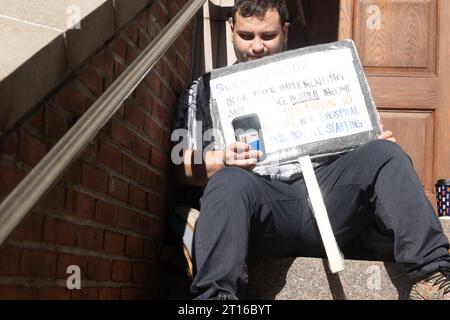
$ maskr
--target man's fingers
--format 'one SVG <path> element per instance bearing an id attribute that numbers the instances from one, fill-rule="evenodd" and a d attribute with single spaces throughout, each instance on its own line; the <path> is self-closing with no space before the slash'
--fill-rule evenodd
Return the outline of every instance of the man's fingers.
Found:
<path id="1" fill-rule="evenodd" d="M 251 171 L 255 168 L 258 161 L 258 158 L 262 157 L 263 153 L 257 150 L 252 150 L 245 152 L 237 153 L 230 151 L 232 150 L 227 150 L 225 158 L 225 164 L 228 166 L 232 166 L 241 168 L 245 170 Z"/>
<path id="2" fill-rule="evenodd" d="M 390 134 L 390 132 L 388 131 L 383 132 L 380 136 L 378 136 L 379 139 L 383 139 L 383 140 L 388 138 Z"/>
<path id="3" fill-rule="evenodd" d="M 382 132 L 384 133 L 379 136 L 379 139 L 386 140 L 396 143 L 396 139 L 397 138 L 393 137 L 393 133 L 391 131 L 387 130 L 388 131 Z"/>
<path id="4" fill-rule="evenodd" d="M 262 152 L 260 151 L 255 150 L 252 150 L 248 151 L 240 153 L 234 153 L 234 158 L 238 160 L 247 159 L 256 159 L 262 157 Z"/>
<path id="5" fill-rule="evenodd" d="M 245 170 L 249 171 L 253 170 L 256 166 L 257 162 L 257 159 L 255 159 L 251 158 L 253 159 L 236 160 L 232 160 L 226 165 L 229 166 L 238 167 Z"/>
<path id="6" fill-rule="evenodd" d="M 229 165 L 232 166 L 240 167 L 242 168 L 246 168 L 251 166 L 255 166 L 257 163 L 257 159 L 252 158 L 252 159 L 233 160 L 231 162 Z"/>
<path id="7" fill-rule="evenodd" d="M 233 142 L 235 143 L 231 143 L 228 147 L 228 149 L 234 152 L 239 152 L 237 153 L 244 152 L 250 150 L 250 146 L 248 144 L 241 142 Z"/>
<path id="8" fill-rule="evenodd" d="M 262 157 L 263 153 L 258 150 L 251 150 L 249 145 L 245 143 L 241 142 L 232 142 L 227 148 L 225 154 L 225 164 L 228 166 L 233 166 L 242 168 L 246 170 L 252 170 L 256 166 L 258 159 Z"/>
<path id="9" fill-rule="evenodd" d="M 254 159 L 258 160 L 257 159 L 262 157 L 262 152 L 257 150 L 250 150 L 245 152 L 237 153 L 230 150 L 227 150 L 226 155 L 227 163 L 232 160 L 237 160 Z"/>

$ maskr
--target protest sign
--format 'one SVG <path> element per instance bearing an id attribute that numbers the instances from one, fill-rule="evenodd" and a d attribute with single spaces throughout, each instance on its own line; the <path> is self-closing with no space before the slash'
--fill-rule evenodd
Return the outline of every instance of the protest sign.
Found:
<path id="1" fill-rule="evenodd" d="M 235 127 L 243 123 L 257 123 L 261 130 L 266 157 L 264 163 L 294 159 L 304 155 L 318 156 L 347 150 L 375 139 L 381 132 L 379 116 L 371 96 L 353 41 L 346 40 L 338 42 L 289 51 L 233 66 L 212 71 L 210 84 L 211 92 L 211 113 L 214 127 L 217 131 L 216 142 L 223 145 L 227 145 L 236 140 Z"/>

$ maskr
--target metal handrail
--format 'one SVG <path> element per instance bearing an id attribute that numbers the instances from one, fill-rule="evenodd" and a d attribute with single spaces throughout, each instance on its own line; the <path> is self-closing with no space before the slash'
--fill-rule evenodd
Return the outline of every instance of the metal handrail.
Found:
<path id="1" fill-rule="evenodd" d="M 0 205 L 0 246 L 9 235 L 42 196 L 56 181 L 63 172 L 98 133 L 101 128 L 106 124 L 128 97 L 144 79 L 161 57 L 207 0 L 190 0 L 180 11 L 164 28 L 150 44 L 121 75 L 99 98 L 77 122 L 59 141 L 8 196 Z"/>

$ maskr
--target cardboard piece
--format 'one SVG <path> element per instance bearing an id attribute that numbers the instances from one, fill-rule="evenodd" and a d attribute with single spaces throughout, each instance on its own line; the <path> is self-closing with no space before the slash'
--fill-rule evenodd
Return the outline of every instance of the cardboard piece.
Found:
<path id="1" fill-rule="evenodd" d="M 337 42 L 289 51 L 255 60 L 212 71 L 210 84 L 211 90 L 211 109 L 216 145 L 223 147 L 235 141 L 235 129 L 232 122 L 252 114 L 261 124 L 261 135 L 266 153 L 265 160 L 259 163 L 260 166 L 290 160 L 294 160 L 301 156 L 308 155 L 316 157 L 342 152 L 376 139 L 382 133 L 379 116 L 374 103 L 353 41 L 346 40 Z"/>

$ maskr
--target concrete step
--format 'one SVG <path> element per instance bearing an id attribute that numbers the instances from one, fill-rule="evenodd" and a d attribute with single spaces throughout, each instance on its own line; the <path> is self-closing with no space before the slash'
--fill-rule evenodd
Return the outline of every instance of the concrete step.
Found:
<path id="1" fill-rule="evenodd" d="M 412 283 L 406 275 L 403 267 L 399 264 L 368 261 L 345 260 L 345 270 L 337 274 L 332 274 L 327 265 L 327 260 L 315 258 L 287 258 L 267 259 L 253 259 L 250 268 L 250 280 L 246 298 L 251 299 L 285 300 L 399 300 L 407 299 Z"/>
<path id="2" fill-rule="evenodd" d="M 401 300 L 408 299 L 409 293 L 413 282 L 408 278 L 402 265 L 390 262 L 345 260 L 345 270 L 337 274 L 332 274 L 329 269 L 326 260 L 315 258 L 253 258 L 249 264 L 249 287 L 245 298 L 252 299 L 307 300 L 325 299 L 344 300 Z M 446 235 L 450 238 L 450 220 L 441 220 Z"/>

